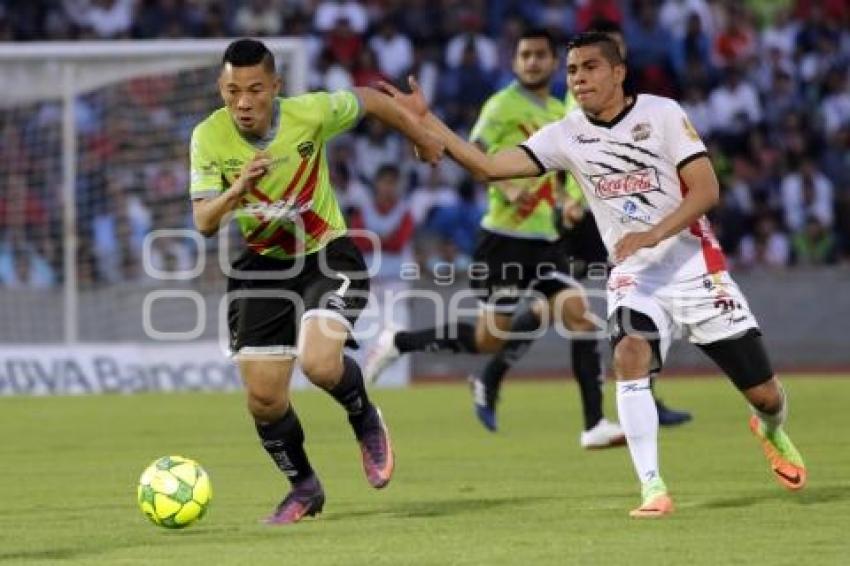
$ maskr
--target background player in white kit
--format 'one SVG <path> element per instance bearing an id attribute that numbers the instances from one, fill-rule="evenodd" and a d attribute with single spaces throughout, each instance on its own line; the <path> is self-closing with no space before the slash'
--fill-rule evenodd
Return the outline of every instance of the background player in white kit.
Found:
<path id="1" fill-rule="evenodd" d="M 450 155 L 479 179 L 490 180 L 536 176 L 552 170 L 568 170 L 579 182 L 598 224 L 603 241 L 616 263 L 608 282 L 609 335 L 613 344 L 619 417 L 642 488 L 642 504 L 630 513 L 635 517 L 655 517 L 672 513 L 673 505 L 659 471 L 657 449 L 658 418 L 649 386 L 649 372 L 660 368 L 672 337 L 681 329 L 727 374 L 751 405 L 750 429 L 760 439 L 776 479 L 789 489 L 801 489 L 807 480 L 802 458 L 782 428 L 788 412 L 783 388 L 773 373 L 761 340 L 761 334 L 742 294 L 727 272 L 723 254 L 704 215 L 719 199 L 718 183 L 704 146 L 679 105 L 671 99 L 648 95 L 625 96 L 622 85 L 627 70 L 614 42 L 602 33 L 585 33 L 573 38 L 568 47 L 568 84 L 580 107 L 559 121 L 546 126 L 520 146 L 488 155 L 461 139 L 429 112 L 415 82 L 410 80 L 414 92 L 408 96 L 385 84 L 385 89 L 402 104 L 422 116 L 422 123 L 442 138 Z"/>

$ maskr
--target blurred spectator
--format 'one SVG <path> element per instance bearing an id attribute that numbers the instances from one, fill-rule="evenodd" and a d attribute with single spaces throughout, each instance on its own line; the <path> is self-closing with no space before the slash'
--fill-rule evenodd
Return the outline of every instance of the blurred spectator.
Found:
<path id="1" fill-rule="evenodd" d="M 577 31 L 576 10 L 572 2 L 565 0 L 543 0 L 539 2 L 530 2 L 526 12 L 533 26 L 548 29 L 555 38 L 567 38 Z M 507 55 L 508 60 L 513 59 L 513 47 Z M 512 45 L 516 42 L 513 38 Z"/>
<path id="2" fill-rule="evenodd" d="M 827 230 L 817 217 L 812 216 L 807 219 L 805 227 L 794 235 L 792 239 L 795 265 L 824 265 L 834 263 L 836 259 L 836 243 L 834 235 L 831 231 Z"/>
<path id="3" fill-rule="evenodd" d="M 441 8 L 438 3 L 431 0 L 407 0 L 397 15 L 399 26 L 403 33 L 411 39 L 415 48 L 437 46 L 442 47 L 439 43 L 442 38 L 443 26 L 443 16 Z"/>
<path id="4" fill-rule="evenodd" d="M 100 38 L 115 38 L 128 36 L 132 25 L 134 0 L 62 0 L 66 15 L 75 23 L 83 29 L 90 31 Z"/>
<path id="5" fill-rule="evenodd" d="M 801 231 L 807 218 L 812 217 L 816 219 L 824 226 L 828 228 L 832 226 L 834 217 L 833 202 L 833 186 L 829 179 L 816 168 L 815 164 L 810 158 L 806 158 L 800 165 L 799 169 L 786 175 L 782 182 L 782 201 L 787 227 L 793 232 Z"/>
<path id="6" fill-rule="evenodd" d="M 97 263 L 98 279 L 110 283 L 137 278 L 141 271 L 142 248 L 144 239 L 151 229 L 151 213 L 136 194 L 132 193 L 125 177 L 121 179 L 114 176 L 107 181 L 106 198 L 103 209 L 93 218 L 93 239 L 94 253 Z"/>
<path id="7" fill-rule="evenodd" d="M 461 23 L 465 30 L 451 39 L 446 47 L 445 56 L 446 63 L 450 68 L 455 69 L 462 66 L 470 60 L 469 50 L 473 51 L 477 66 L 487 72 L 495 71 L 498 65 L 498 51 L 494 41 L 481 33 L 481 22 L 480 17 L 468 11 L 463 17 Z"/>
<path id="8" fill-rule="evenodd" d="M 401 142 L 396 134 L 392 133 L 383 123 L 377 120 L 367 120 L 366 125 L 366 135 L 358 137 L 354 143 L 354 155 L 357 173 L 361 181 L 370 185 L 380 167 L 386 164 L 398 164 L 402 158 Z"/>
<path id="9" fill-rule="evenodd" d="M 363 34 L 366 30 L 368 26 L 368 15 L 361 3 L 354 0 L 323 0 L 319 4 L 316 10 L 314 20 L 314 25 L 317 30 L 321 32 L 326 32 L 337 26 L 339 21 L 342 19 L 346 20 L 355 34 Z"/>
<path id="10" fill-rule="evenodd" d="M 841 69 L 836 68 L 829 73 L 825 80 L 825 93 L 821 109 L 821 113 L 823 117 L 825 134 L 829 136 L 834 134 L 841 128 L 850 124 L 850 81 L 848 81 L 848 71 L 846 67 Z"/>
<path id="11" fill-rule="evenodd" d="M 756 221 L 754 234 L 745 236 L 740 243 L 738 258 L 738 265 L 742 267 L 755 267 L 759 266 L 772 267 L 783 267 L 788 265 L 790 260 L 790 246 L 787 236 L 778 230 L 776 220 L 769 214 L 764 214 Z"/>
<path id="12" fill-rule="evenodd" d="M 398 277 L 402 263 L 409 250 L 414 228 L 413 218 L 407 202 L 403 197 L 400 174 L 397 166 L 389 164 L 381 166 L 375 177 L 375 191 L 374 200 L 370 199 L 361 203 L 360 214 L 360 222 L 351 227 L 368 230 L 376 236 L 380 243 L 379 250 L 373 249 L 374 242 L 366 238 L 356 238 L 355 242 L 364 252 L 371 269 L 376 269 L 371 265 L 375 261 L 380 261 L 377 271 L 378 277 Z"/>
<path id="13" fill-rule="evenodd" d="M 458 66 L 448 70 L 442 75 L 441 92 L 438 100 L 445 110 L 447 123 L 451 126 L 459 129 L 469 127 L 477 115 L 481 105 L 494 90 L 494 76 L 485 69 L 478 59 L 478 52 L 475 48 L 475 43 L 469 42 L 463 50 L 461 62 Z"/>
<path id="14" fill-rule="evenodd" d="M 755 33 L 746 11 L 741 6 L 733 9 L 727 22 L 715 39 L 715 52 L 720 65 L 726 67 L 743 64 L 748 58 L 755 54 L 757 45 Z"/>
<path id="15" fill-rule="evenodd" d="M 657 9 L 650 0 L 642 0 L 636 4 L 637 17 L 627 19 L 624 28 L 624 35 L 628 50 L 629 74 L 634 77 L 635 90 L 669 97 L 675 96 L 675 84 L 672 79 L 672 66 L 670 56 L 672 39 L 668 31 L 658 25 Z"/>
<path id="16" fill-rule="evenodd" d="M 705 92 L 697 85 L 686 85 L 683 98 L 681 104 L 693 126 L 702 137 L 706 137 L 710 136 L 713 130 L 713 124 L 714 118 Z"/>
<path id="17" fill-rule="evenodd" d="M 459 202 L 457 193 L 453 186 L 446 179 L 445 170 L 447 166 L 445 160 L 436 166 L 429 168 L 429 174 L 425 180 L 425 184 L 414 189 L 410 200 L 411 210 L 416 228 L 427 230 L 427 225 L 432 214 L 436 209 L 447 207 L 453 209 Z"/>
<path id="18" fill-rule="evenodd" d="M 339 90 L 349 89 L 354 86 L 354 80 L 351 74 L 344 66 L 338 63 L 330 49 L 325 48 L 322 52 L 316 65 L 311 67 L 310 72 L 309 84 L 311 90 L 326 90 L 332 92 Z"/>
<path id="19" fill-rule="evenodd" d="M 741 69 L 732 66 L 723 73 L 723 82 L 710 94 L 709 103 L 712 112 L 714 128 L 721 136 L 725 136 L 725 150 L 739 149 L 741 135 L 745 136 L 748 129 L 760 122 L 762 118 L 761 107 L 757 93 L 754 87 L 742 78 Z"/>
<path id="20" fill-rule="evenodd" d="M 369 48 L 364 48 L 359 52 L 351 74 L 354 86 L 373 86 L 380 81 L 389 79 L 389 77 L 382 73 L 377 64 L 377 59 L 373 50 Z"/>
<path id="21" fill-rule="evenodd" d="M 708 63 L 712 56 L 711 40 L 702 27 L 702 21 L 697 13 L 693 12 L 688 16 L 686 28 L 683 34 L 673 39 L 671 51 L 671 63 L 680 80 L 685 74 L 688 61 L 696 60 Z"/>
<path id="22" fill-rule="evenodd" d="M 390 18 L 386 18 L 380 24 L 378 33 L 368 42 L 372 50 L 377 56 L 379 68 L 386 76 L 394 80 L 401 78 L 413 65 L 413 48 L 409 39 L 399 32 L 394 21 Z"/>
<path id="23" fill-rule="evenodd" d="M 363 42 L 361 36 L 357 35 L 351 26 L 351 22 L 346 18 L 340 18 L 335 23 L 331 30 L 324 35 L 324 44 L 333 56 L 334 60 L 347 68 L 351 68 L 358 54 L 363 48 Z"/>
<path id="24" fill-rule="evenodd" d="M 237 10 L 235 16 L 235 28 L 238 34 L 245 36 L 269 36 L 280 35 L 283 29 L 283 22 L 279 5 L 271 0 L 247 0 Z"/>
<path id="25" fill-rule="evenodd" d="M 659 13 L 659 20 L 662 26 L 669 30 L 676 39 L 681 39 L 693 25 L 690 20 L 695 16 L 699 21 L 699 26 L 709 38 L 713 33 L 714 27 L 712 14 L 705 0 L 664 0 Z"/>
<path id="26" fill-rule="evenodd" d="M 761 35 L 762 51 L 769 51 L 776 48 L 784 57 L 789 57 L 793 55 L 795 48 L 795 44 L 799 28 L 798 22 L 790 18 L 790 11 L 782 9 L 776 12 L 771 23 L 762 30 Z"/>
<path id="27" fill-rule="evenodd" d="M 482 206 L 476 201 L 475 184 L 468 178 L 463 181 L 458 189 L 459 202 L 453 206 L 435 208 L 427 225 L 428 231 L 436 235 L 439 241 L 437 262 L 447 262 L 465 268 L 468 264 L 474 250 L 476 237 L 484 210 Z"/>
<path id="28" fill-rule="evenodd" d="M 795 42 L 797 49 L 804 53 L 809 53 L 815 50 L 824 38 L 829 39 L 837 36 L 838 32 L 835 28 L 835 20 L 831 23 L 825 16 L 821 2 L 813 2 L 807 9 L 803 10 L 797 9 L 797 17 L 804 19 L 799 27 Z"/>
<path id="29" fill-rule="evenodd" d="M 43 289 L 50 288 L 56 284 L 56 275 L 49 263 L 37 250 L 37 249 L 18 233 L 0 240 L 0 287 Z"/>
<path id="30" fill-rule="evenodd" d="M 578 9 L 576 15 L 577 31 L 584 31 L 591 27 L 592 22 L 602 20 L 614 22 L 623 26 L 623 14 L 620 7 L 620 3 L 615 0 L 586 0 Z"/>
<path id="31" fill-rule="evenodd" d="M 436 98 L 437 89 L 439 80 L 439 71 L 436 64 L 431 60 L 425 48 L 417 45 L 414 45 L 413 64 L 409 72 L 416 78 L 425 99 L 429 104 L 433 104 Z"/>

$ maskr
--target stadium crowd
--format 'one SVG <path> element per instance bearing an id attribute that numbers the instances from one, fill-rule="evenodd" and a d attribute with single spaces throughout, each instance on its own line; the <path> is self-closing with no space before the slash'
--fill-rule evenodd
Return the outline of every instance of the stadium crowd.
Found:
<path id="1" fill-rule="evenodd" d="M 679 98 L 708 146 L 722 183 L 723 201 L 713 214 L 714 227 L 728 256 L 737 269 L 850 263 L 850 4 L 844 0 L 406 0 L 62 0 L 0 1 L 0 41 L 10 41 L 298 35 L 306 38 L 311 64 L 309 88 L 333 90 L 372 84 L 379 78 L 399 82 L 409 73 L 416 74 L 428 99 L 452 128 L 467 133 L 484 99 L 511 80 L 511 55 L 515 38 L 524 25 L 545 26 L 562 41 L 604 19 L 621 25 L 629 48 L 629 72 L 636 90 Z M 82 96 L 76 109 L 80 153 L 77 183 L 81 282 L 86 285 L 140 278 L 142 240 L 151 229 L 189 226 L 187 143 L 192 126 L 218 102 L 214 90 L 215 68 L 132 80 Z M 427 267 L 446 260 L 460 266 L 469 259 L 484 201 L 484 190 L 448 160 L 434 170 L 417 162 L 402 139 L 376 122 L 367 122 L 329 148 L 332 174 L 352 226 L 377 233 L 386 258 L 380 274 L 390 277 L 404 259 L 415 259 Z M 59 189 L 61 182 L 60 111 L 54 102 L 0 110 L 0 286 L 48 287 L 60 283 L 62 228 Z M 155 261 L 178 266 L 191 264 L 194 251 L 187 243 L 161 241 L 155 248 Z M 554 96 L 564 96 L 563 72 L 556 81 Z"/>

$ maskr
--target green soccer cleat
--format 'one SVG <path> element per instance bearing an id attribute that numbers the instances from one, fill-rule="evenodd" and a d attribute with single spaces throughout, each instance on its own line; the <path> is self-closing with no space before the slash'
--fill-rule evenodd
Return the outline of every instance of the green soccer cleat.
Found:
<path id="1" fill-rule="evenodd" d="M 674 508 L 673 502 L 667 491 L 667 487 L 661 478 L 656 478 L 642 485 L 642 502 L 641 506 L 631 511 L 630 516 L 634 518 L 657 518 L 674 513 Z"/>
<path id="2" fill-rule="evenodd" d="M 777 427 L 772 433 L 766 434 L 762 421 L 754 414 L 750 419 L 749 424 L 751 431 L 761 442 L 764 453 L 778 482 L 789 490 L 795 491 L 803 488 L 807 480 L 807 472 L 802 457 L 788 436 L 781 427 Z"/>

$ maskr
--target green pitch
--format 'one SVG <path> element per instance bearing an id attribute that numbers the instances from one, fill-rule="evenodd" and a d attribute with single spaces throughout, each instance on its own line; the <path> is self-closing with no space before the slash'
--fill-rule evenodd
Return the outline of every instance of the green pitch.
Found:
<path id="1" fill-rule="evenodd" d="M 267 527 L 257 522 L 275 506 L 287 486 L 260 447 L 239 395 L 174 395 L 0 400 L 0 563 L 260 565 L 406 565 L 687 564 L 846 564 L 850 550 L 846 532 L 850 521 L 850 380 L 835 378 L 787 379 L 792 415 L 789 431 L 809 464 L 809 487 L 797 494 L 785 492 L 772 478 L 757 442 L 747 430 L 747 410 L 728 383 L 713 378 L 661 382 L 661 394 L 672 405 L 693 410 L 695 421 L 679 429 L 662 431 L 662 469 L 679 511 L 669 519 L 638 522 L 626 514 L 638 501 L 638 490 L 626 449 L 589 453 L 578 449 L 580 415 L 574 383 L 509 383 L 504 393 L 499 434 L 486 433 L 473 418 L 467 389 L 460 385 L 374 392 L 390 425 L 397 456 L 396 476 L 386 491 L 371 490 L 361 472 L 358 450 L 340 409 L 327 396 L 314 392 L 297 392 L 296 403 L 307 433 L 308 448 L 328 494 L 324 515 L 290 527 Z M 198 460 L 211 475 L 214 497 L 207 517 L 184 531 L 172 532 L 152 526 L 137 509 L 135 486 L 142 469 L 157 456 L 180 454 Z M 609 384 L 607 401 L 613 416 L 613 394 Z"/>

